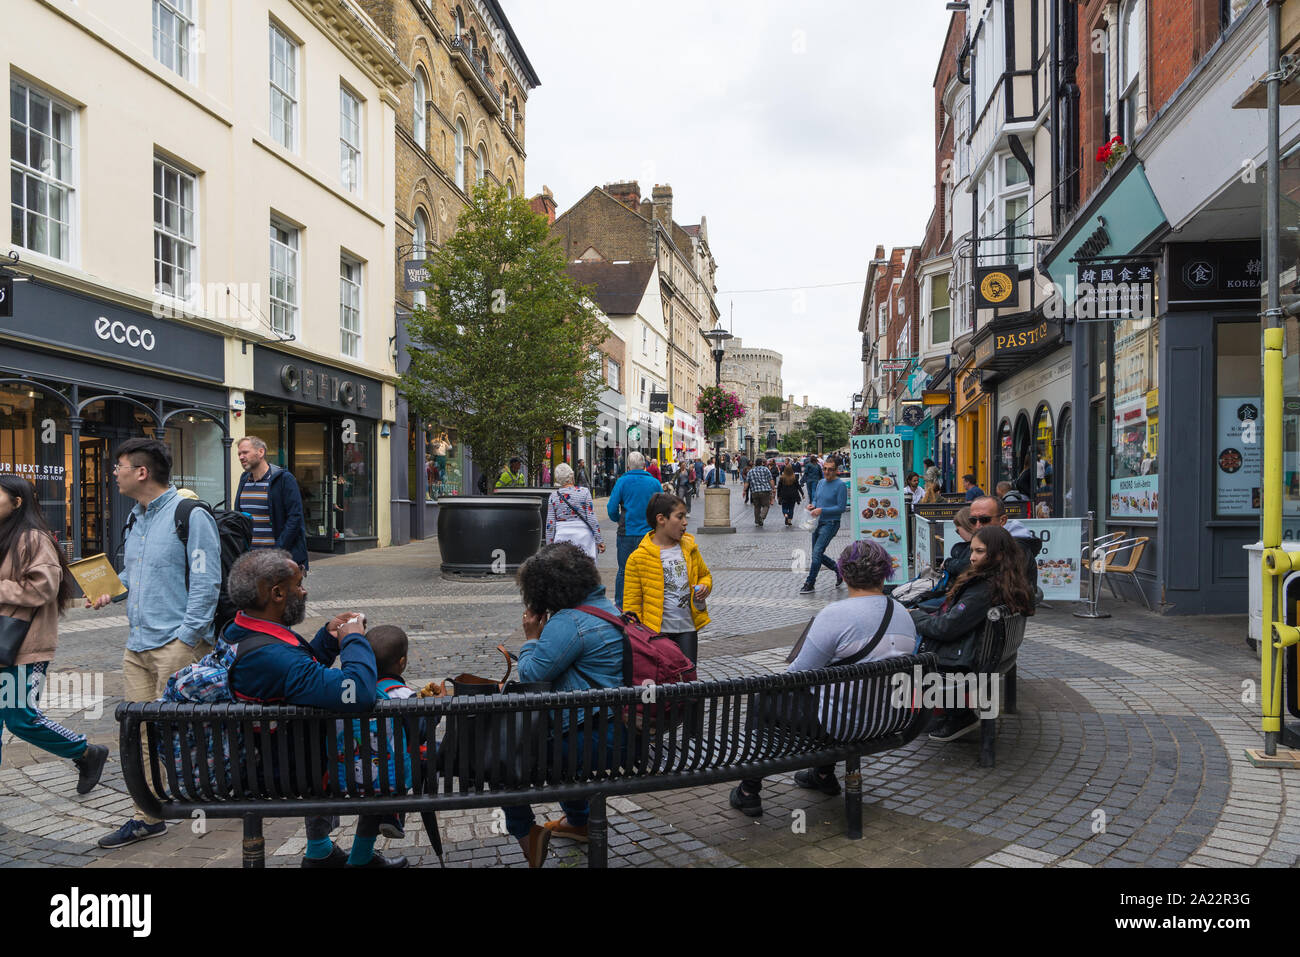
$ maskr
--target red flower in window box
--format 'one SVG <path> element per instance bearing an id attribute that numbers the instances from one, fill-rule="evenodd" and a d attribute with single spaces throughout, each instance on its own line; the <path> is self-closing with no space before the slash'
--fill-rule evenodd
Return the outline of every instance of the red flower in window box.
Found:
<path id="1" fill-rule="evenodd" d="M 1106 165 L 1107 170 L 1112 169 L 1122 158 L 1128 152 L 1128 148 L 1123 142 L 1119 135 L 1115 135 L 1098 149 L 1095 160 Z"/>

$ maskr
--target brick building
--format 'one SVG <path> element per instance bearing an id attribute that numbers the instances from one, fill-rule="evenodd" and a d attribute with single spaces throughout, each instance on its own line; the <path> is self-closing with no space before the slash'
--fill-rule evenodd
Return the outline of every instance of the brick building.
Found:
<path id="1" fill-rule="evenodd" d="M 607 184 L 593 189 L 553 222 L 553 233 L 561 239 L 569 262 L 651 262 L 657 265 L 661 311 L 669 336 L 668 389 L 672 405 L 694 412 L 700 386 L 711 384 L 712 362 L 702 333 L 713 328 L 720 314 L 715 300 L 717 266 L 708 244 L 707 220 L 702 216 L 698 224 L 683 227 L 674 220 L 672 186 L 655 184 L 649 198 L 642 197 L 640 185 L 636 181 Z"/>
<path id="2" fill-rule="evenodd" d="M 402 89 L 395 126 L 396 197 L 396 330 L 400 369 L 405 369 L 405 319 L 413 306 L 425 303 L 425 292 L 406 290 L 403 262 L 423 258 L 421 250 L 437 250 L 453 232 L 476 184 L 482 180 L 505 187 L 511 196 L 523 194 L 527 100 L 540 83 L 498 0 L 357 0 L 395 47 L 412 78 Z M 471 451 L 463 447 L 452 429 L 410 417 L 405 400 L 399 396 L 392 439 L 392 533 L 395 544 L 433 535 L 438 495 L 472 491 L 476 479 Z"/>

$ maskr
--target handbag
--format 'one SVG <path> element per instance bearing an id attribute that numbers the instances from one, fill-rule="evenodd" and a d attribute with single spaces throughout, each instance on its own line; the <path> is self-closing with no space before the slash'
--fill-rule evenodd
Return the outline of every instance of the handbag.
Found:
<path id="1" fill-rule="evenodd" d="M 8 667 L 13 666 L 32 623 L 30 619 L 26 620 L 11 616 L 0 616 L 0 667 Z"/>
<path id="2" fill-rule="evenodd" d="M 526 745 L 545 733 L 550 713 L 545 711 L 521 711 L 487 715 L 461 715 L 453 712 L 448 714 L 443 743 L 438 752 L 436 766 L 439 771 L 461 777 L 462 790 L 481 774 L 492 787 L 500 787 L 503 781 L 512 785 L 525 784 L 524 759 L 530 750 Z M 552 682 L 510 682 L 509 678 L 516 658 L 501 644 L 496 648 L 507 659 L 506 675 L 499 681 L 463 672 L 443 683 L 442 694 L 452 696 L 484 696 L 518 693 L 546 693 L 552 690 Z"/>

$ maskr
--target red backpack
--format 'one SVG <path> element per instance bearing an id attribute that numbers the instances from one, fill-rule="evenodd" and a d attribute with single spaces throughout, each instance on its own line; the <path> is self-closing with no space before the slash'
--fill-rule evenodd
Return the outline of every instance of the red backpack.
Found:
<path id="1" fill-rule="evenodd" d="M 599 618 L 618 628 L 623 635 L 623 686 L 633 688 L 654 687 L 698 680 L 696 667 L 672 639 L 652 631 L 640 621 L 635 613 L 625 613 L 620 617 L 590 605 L 579 605 L 576 609 Z M 681 722 L 684 716 L 684 707 L 667 708 L 661 701 L 637 704 L 635 720 L 637 728 L 661 732 Z"/>

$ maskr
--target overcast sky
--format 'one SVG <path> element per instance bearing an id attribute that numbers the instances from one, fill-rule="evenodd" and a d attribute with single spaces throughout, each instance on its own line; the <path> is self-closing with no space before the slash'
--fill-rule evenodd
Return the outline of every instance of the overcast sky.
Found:
<path id="1" fill-rule="evenodd" d="M 919 245 L 933 204 L 933 79 L 950 15 L 938 0 L 503 0 L 507 15 L 542 82 L 527 102 L 526 189 L 531 197 L 549 185 L 562 213 L 593 186 L 636 179 L 646 197 L 656 182 L 672 184 L 675 221 L 688 226 L 707 216 L 710 246 L 718 265 L 718 303 L 726 322 L 734 302 L 734 331 L 748 345 L 782 352 L 785 394 L 844 411 L 861 385 L 860 339 L 856 326 L 867 264 L 876 245 Z"/>

